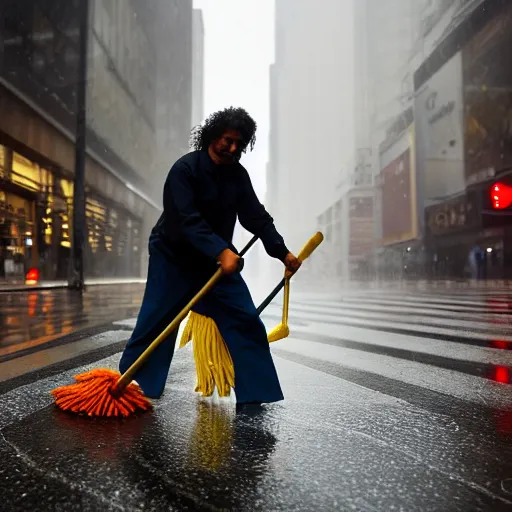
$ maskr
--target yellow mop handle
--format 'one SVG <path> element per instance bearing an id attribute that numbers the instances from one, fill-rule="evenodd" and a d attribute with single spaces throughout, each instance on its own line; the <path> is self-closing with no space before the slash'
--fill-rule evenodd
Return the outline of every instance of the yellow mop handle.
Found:
<path id="1" fill-rule="evenodd" d="M 309 257 L 314 251 L 322 242 L 324 238 L 323 234 L 320 232 L 318 232 L 314 235 L 313 235 L 300 251 L 297 257 L 299 260 L 303 261 Z"/>
<path id="2" fill-rule="evenodd" d="M 312 236 L 298 254 L 297 258 L 301 261 L 303 261 L 309 257 L 314 251 L 322 242 L 324 238 L 322 232 L 318 232 Z M 284 296 L 283 305 L 282 324 L 287 327 L 288 319 L 289 302 L 290 294 L 290 277 L 286 277 L 284 284 Z"/>
<path id="3" fill-rule="evenodd" d="M 287 327 L 288 319 L 289 302 L 290 294 L 290 280 L 291 279 L 287 278 L 285 279 L 284 292 L 283 308 L 282 317 L 282 324 Z"/>

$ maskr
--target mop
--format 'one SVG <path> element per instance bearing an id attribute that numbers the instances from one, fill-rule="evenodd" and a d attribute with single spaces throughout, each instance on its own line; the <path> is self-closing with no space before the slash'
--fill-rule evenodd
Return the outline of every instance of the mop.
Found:
<path id="1" fill-rule="evenodd" d="M 151 409 L 151 402 L 143 393 L 139 386 L 132 382 L 137 371 L 147 360 L 152 353 L 171 333 L 178 329 L 180 324 L 187 316 L 195 305 L 211 290 L 223 275 L 222 269 L 219 268 L 203 287 L 190 301 L 161 334 L 156 338 L 130 367 L 122 375 L 117 371 L 105 368 L 94 369 L 75 376 L 75 383 L 56 388 L 51 393 L 55 400 L 56 405 L 63 410 L 93 417 L 126 417 Z M 318 232 L 306 245 L 301 253 L 303 258 L 309 256 L 314 249 L 321 243 L 323 236 Z M 215 352 L 216 372 L 220 365 L 221 357 L 224 362 L 229 354 L 223 353 L 217 342 Z M 217 376 L 218 382 L 234 382 L 234 376 L 230 381 L 231 372 L 223 377 Z M 258 237 L 254 237 L 240 254 L 242 256 L 256 241 Z M 238 271 L 242 271 L 244 259 L 240 258 Z M 203 368 L 205 363 L 201 360 L 197 368 Z M 217 339 L 214 329 L 209 331 L 213 334 L 213 339 Z M 226 394 L 226 386 L 221 389 Z M 204 340 L 210 339 L 203 336 Z M 224 370 L 227 365 L 223 364 Z"/>

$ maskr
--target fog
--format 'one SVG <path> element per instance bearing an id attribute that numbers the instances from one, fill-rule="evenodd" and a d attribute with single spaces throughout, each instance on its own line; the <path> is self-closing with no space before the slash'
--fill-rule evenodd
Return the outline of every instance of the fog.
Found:
<path id="1" fill-rule="evenodd" d="M 215 111 L 233 105 L 245 108 L 258 123 L 256 147 L 241 157 L 257 192 L 291 251 L 296 254 L 314 233 L 320 230 L 326 239 L 295 278 L 298 289 L 334 289 L 366 283 L 453 280 L 499 280 L 509 278 L 512 250 L 507 236 L 510 230 L 512 135 L 511 127 L 510 6 L 501 1 L 425 0 L 250 0 L 122 2 L 112 0 L 2 2 L 2 38 L 0 124 L 0 280 L 21 280 L 29 268 L 37 267 L 46 281 L 69 278 L 77 223 L 73 217 L 77 110 L 80 70 L 85 70 L 86 157 L 85 166 L 85 222 L 83 230 L 83 266 L 86 277 L 145 277 L 148 262 L 147 245 L 149 234 L 161 212 L 164 181 L 172 164 L 189 150 L 189 130 Z M 260 243 L 248 254 L 244 274 L 256 294 L 262 294 L 282 275 L 282 264 L 267 257 Z M 79 58 L 80 20 L 87 3 L 87 60 Z M 234 243 L 240 249 L 251 236 L 237 226 Z"/>

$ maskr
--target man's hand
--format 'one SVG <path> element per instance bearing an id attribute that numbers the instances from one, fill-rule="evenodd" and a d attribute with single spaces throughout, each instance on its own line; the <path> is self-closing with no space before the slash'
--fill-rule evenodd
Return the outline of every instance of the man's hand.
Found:
<path id="1" fill-rule="evenodd" d="M 238 261 L 240 258 L 238 255 L 229 249 L 224 249 L 218 257 L 218 261 L 224 274 L 232 274 L 238 270 Z"/>
<path id="2" fill-rule="evenodd" d="M 292 276 L 300 267 L 302 263 L 298 258 L 291 253 L 288 253 L 284 261 L 284 264 L 286 268 L 285 275 L 286 279 Z"/>

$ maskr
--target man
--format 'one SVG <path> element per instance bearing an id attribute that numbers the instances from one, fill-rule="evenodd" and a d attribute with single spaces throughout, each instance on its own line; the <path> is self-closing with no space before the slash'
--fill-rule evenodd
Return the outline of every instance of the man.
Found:
<path id="1" fill-rule="evenodd" d="M 212 114 L 193 136 L 194 151 L 180 158 L 172 167 L 164 185 L 164 211 L 152 232 L 149 243 L 150 259 L 145 293 L 135 328 L 120 361 L 120 371 L 124 372 L 163 330 L 215 272 L 219 264 L 225 274 L 220 281 L 196 307 L 195 311 L 214 320 L 229 349 L 235 369 L 235 392 L 238 404 L 267 403 L 283 400 L 283 396 L 270 352 L 265 329 L 258 315 L 247 286 L 237 270 L 239 256 L 231 241 L 237 217 L 242 226 L 260 238 L 268 254 L 284 263 L 287 273 L 294 273 L 302 264 L 286 247 L 283 239 L 276 230 L 271 217 L 258 200 L 247 172 L 238 160 L 248 147 L 252 150 L 255 143 L 256 123 L 242 108 L 229 108 Z M 163 393 L 174 350 L 177 333 L 175 332 L 154 351 L 150 359 L 136 374 L 135 379 L 148 397 L 157 398 Z"/>

